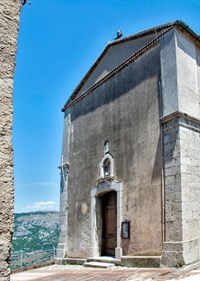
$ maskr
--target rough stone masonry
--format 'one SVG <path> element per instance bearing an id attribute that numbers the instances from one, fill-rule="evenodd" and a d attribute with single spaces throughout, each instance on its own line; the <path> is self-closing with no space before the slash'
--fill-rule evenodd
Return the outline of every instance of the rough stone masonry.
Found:
<path id="1" fill-rule="evenodd" d="M 19 15 L 21 7 L 21 0 L 0 0 L 0 281 L 6 281 L 10 280 L 9 259 L 11 247 L 11 241 L 13 230 L 14 187 L 13 176 L 13 159 L 12 136 L 13 100 L 12 102 L 14 72 L 15 66 L 16 50 L 19 25 Z"/>

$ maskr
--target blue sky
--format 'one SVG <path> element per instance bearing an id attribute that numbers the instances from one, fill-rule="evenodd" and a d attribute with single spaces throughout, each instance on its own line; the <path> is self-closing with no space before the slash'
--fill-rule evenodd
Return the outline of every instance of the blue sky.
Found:
<path id="1" fill-rule="evenodd" d="M 32 4 L 23 6 L 21 15 L 14 88 L 14 112 L 13 135 L 15 170 L 15 212 L 23 212 L 41 210 L 59 210 L 59 183 L 60 179 L 58 167 L 60 163 L 62 138 L 63 115 L 61 109 L 70 94 L 109 41 L 113 39 L 116 31 L 120 28 L 125 36 L 136 33 L 154 26 L 173 21 L 178 19 L 183 21 L 198 34 L 200 34 L 200 0 L 194 0 L 142 0 L 138 1 L 134 0 L 112 0 L 108 1 L 104 0 L 99 1 L 91 0 L 29 0 Z"/>

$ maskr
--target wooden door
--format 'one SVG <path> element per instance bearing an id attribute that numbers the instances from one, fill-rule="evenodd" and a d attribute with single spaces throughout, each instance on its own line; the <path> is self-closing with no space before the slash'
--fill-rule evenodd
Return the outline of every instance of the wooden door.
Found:
<path id="1" fill-rule="evenodd" d="M 116 236 L 117 228 L 116 205 L 116 193 L 117 192 L 114 191 L 107 193 L 102 197 L 102 220 L 103 224 L 102 233 L 102 255 L 115 256 L 115 248 L 117 243 L 116 242 L 117 234 Z"/>

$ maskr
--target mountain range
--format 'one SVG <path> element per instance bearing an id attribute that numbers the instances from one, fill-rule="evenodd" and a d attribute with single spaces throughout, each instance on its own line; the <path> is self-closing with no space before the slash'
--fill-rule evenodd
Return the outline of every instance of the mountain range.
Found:
<path id="1" fill-rule="evenodd" d="M 12 246 L 12 250 L 13 252 L 17 251 L 32 252 L 32 251 L 45 250 L 53 249 L 57 245 L 58 241 L 59 229 L 59 212 L 55 211 L 36 211 L 38 212 L 20 213 L 14 213 L 14 232 Z"/>

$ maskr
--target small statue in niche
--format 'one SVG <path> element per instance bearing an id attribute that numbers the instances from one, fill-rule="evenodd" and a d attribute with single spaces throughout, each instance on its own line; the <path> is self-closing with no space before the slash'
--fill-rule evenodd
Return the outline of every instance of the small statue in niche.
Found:
<path id="1" fill-rule="evenodd" d="M 110 159 L 108 158 L 106 158 L 103 164 L 104 173 L 104 177 L 110 176 Z"/>

